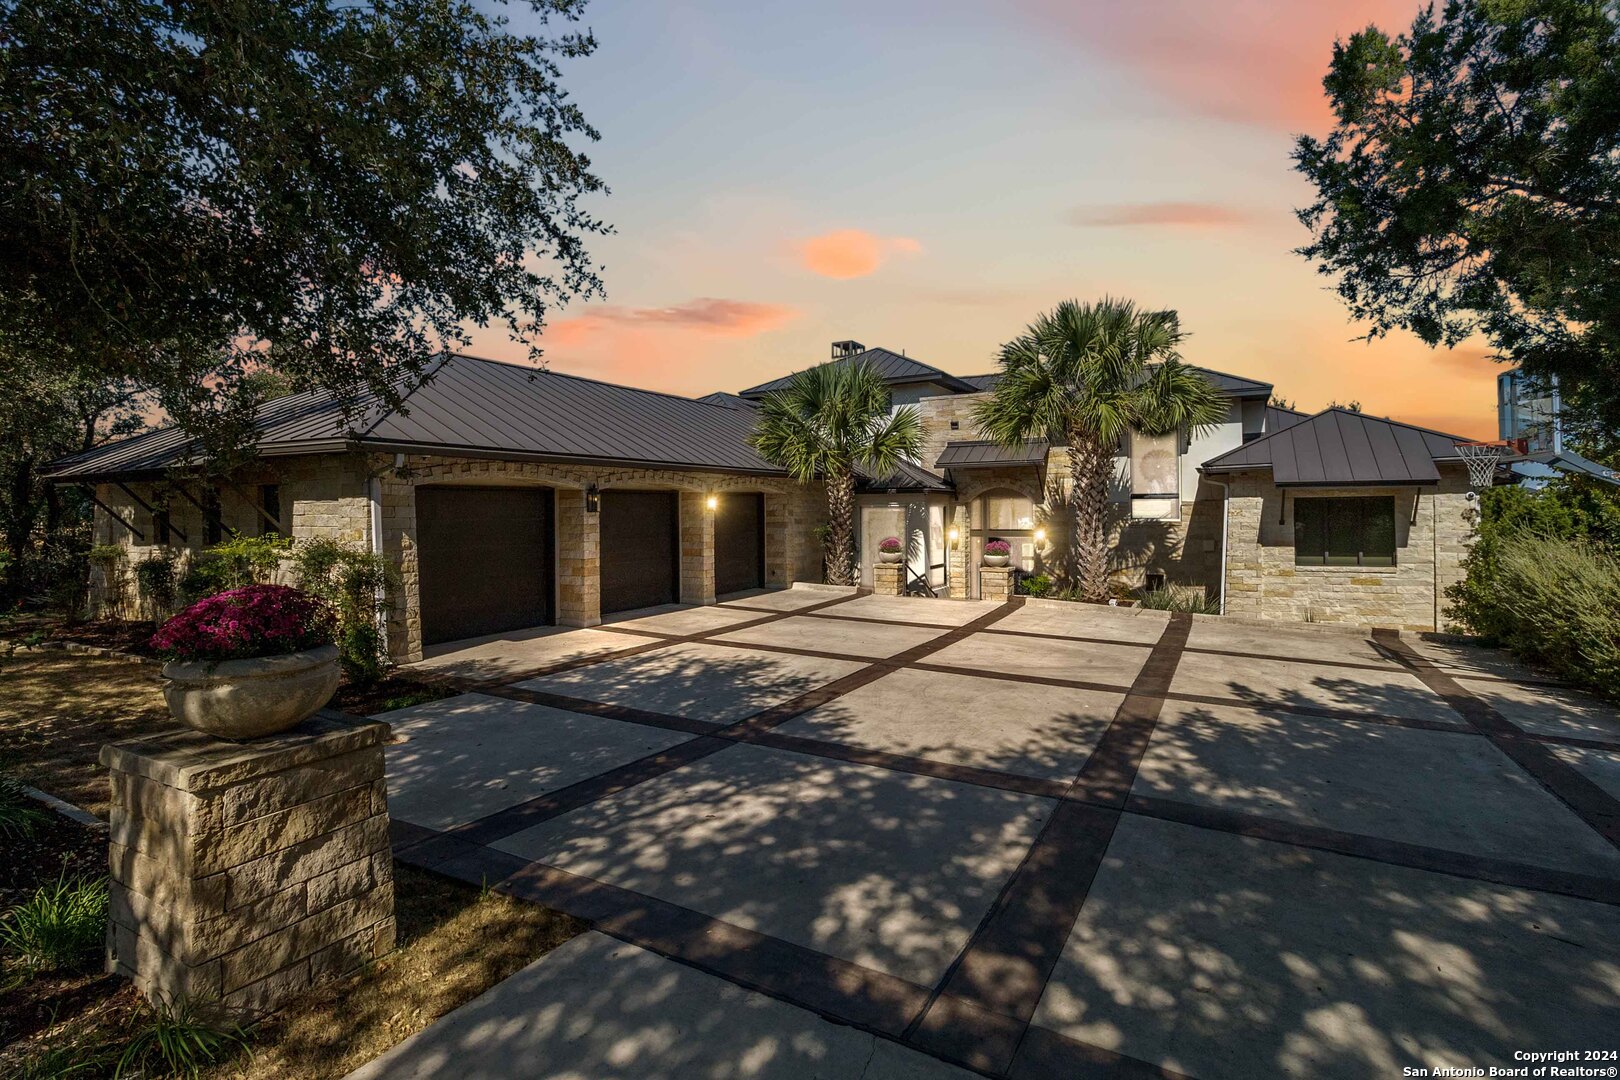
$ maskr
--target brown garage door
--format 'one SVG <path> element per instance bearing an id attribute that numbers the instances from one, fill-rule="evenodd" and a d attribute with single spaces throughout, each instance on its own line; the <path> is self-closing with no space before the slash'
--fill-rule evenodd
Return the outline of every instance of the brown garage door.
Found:
<path id="1" fill-rule="evenodd" d="M 451 641 L 553 622 L 552 490 L 541 488 L 421 487 L 416 490 L 416 503 L 420 606 L 424 644 Z"/>
<path id="2" fill-rule="evenodd" d="M 600 513 L 600 601 L 603 614 L 675 602 L 678 597 L 678 509 L 676 492 L 617 491 L 602 493 Z"/>
<path id="3" fill-rule="evenodd" d="M 719 595 L 763 587 L 764 582 L 764 500 L 761 494 L 728 494 L 719 496 L 715 525 L 716 563 L 716 591 Z"/>

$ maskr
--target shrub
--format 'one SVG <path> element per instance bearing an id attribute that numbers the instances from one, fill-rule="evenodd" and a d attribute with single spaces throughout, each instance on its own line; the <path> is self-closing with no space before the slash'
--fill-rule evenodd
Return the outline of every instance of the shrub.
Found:
<path id="1" fill-rule="evenodd" d="M 21 783 L 10 777 L 0 777 L 0 838 L 19 838 L 28 836 L 47 818 L 47 814 L 34 799 L 28 796 Z"/>
<path id="2" fill-rule="evenodd" d="M 1021 594 L 1033 597 L 1045 597 L 1052 590 L 1053 580 L 1049 575 L 1028 574 L 1018 577 L 1016 591 Z"/>
<path id="3" fill-rule="evenodd" d="M 1144 591 L 1138 598 L 1138 605 L 1144 608 L 1198 614 L 1220 614 L 1219 602 L 1210 600 L 1202 590 L 1194 588 L 1164 588 Z"/>
<path id="4" fill-rule="evenodd" d="M 227 1020 L 214 1009 L 202 1006 L 187 997 L 173 1002 L 150 1006 L 139 1028 L 119 1059 L 115 1076 L 176 1076 L 195 1077 L 207 1066 L 228 1060 L 247 1049 L 249 1034 L 246 1029 Z"/>
<path id="5" fill-rule="evenodd" d="M 1488 561 L 1470 558 L 1469 579 L 1448 593 L 1463 602 L 1450 612 L 1470 629 L 1486 635 L 1526 661 L 1548 667 L 1569 680 L 1595 690 L 1608 697 L 1620 699 L 1620 561 L 1611 551 L 1592 541 L 1518 532 L 1493 537 Z"/>
<path id="6" fill-rule="evenodd" d="M 984 553 L 990 556 L 1003 556 L 1010 555 L 1011 547 L 1007 541 L 999 539 L 992 539 L 985 544 Z"/>
<path id="7" fill-rule="evenodd" d="M 126 614 L 128 581 L 127 576 L 127 550 L 120 544 L 99 544 L 89 548 L 88 559 L 91 566 L 100 571 L 102 612 L 121 619 Z"/>
<path id="8" fill-rule="evenodd" d="M 294 553 L 294 575 L 300 587 L 328 603 L 337 613 L 340 662 L 351 681 L 363 684 L 374 683 L 383 676 L 388 661 L 377 602 L 379 591 L 386 598 L 397 581 L 392 565 L 380 554 L 321 539 L 302 542 Z"/>
<path id="9" fill-rule="evenodd" d="M 898 537 L 890 536 L 881 540 L 878 546 L 879 551 L 886 553 L 899 553 L 902 549 L 902 545 L 901 541 Z"/>
<path id="10" fill-rule="evenodd" d="M 150 640 L 151 649 L 168 659 L 187 661 L 219 661 L 288 654 L 333 643 L 335 628 L 331 610 L 323 601 L 300 590 L 278 585 L 251 585 L 203 599 L 167 621 Z"/>
<path id="11" fill-rule="evenodd" d="M 68 969 L 82 966 L 102 948 L 106 932 L 108 905 L 108 887 L 105 879 L 69 878 L 64 875 L 55 884 L 41 887 L 32 898 L 9 912 L 0 924 L 0 942 L 31 971 Z"/>
<path id="12" fill-rule="evenodd" d="M 154 618 L 164 617 L 173 610 L 178 594 L 177 557 L 173 551 L 164 550 L 151 553 L 134 565 L 134 577 L 142 604 L 148 614 Z"/>

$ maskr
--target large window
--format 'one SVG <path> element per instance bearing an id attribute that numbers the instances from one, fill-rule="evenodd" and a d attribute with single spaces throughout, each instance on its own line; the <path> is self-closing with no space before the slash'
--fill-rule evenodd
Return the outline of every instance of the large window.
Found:
<path id="1" fill-rule="evenodd" d="M 1378 497 L 1302 498 L 1294 499 L 1295 541 L 1295 561 L 1297 565 L 1351 566 L 1395 566 L 1396 531 L 1394 497 Z"/>
<path id="2" fill-rule="evenodd" d="M 1156 436 L 1133 432 L 1130 441 L 1130 471 L 1132 516 L 1138 518 L 1162 519 L 1179 517 L 1179 432 Z"/>

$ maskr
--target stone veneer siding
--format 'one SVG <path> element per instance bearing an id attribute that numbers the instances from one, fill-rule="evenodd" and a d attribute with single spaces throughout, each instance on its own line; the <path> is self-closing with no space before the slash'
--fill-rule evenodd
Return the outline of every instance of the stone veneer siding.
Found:
<path id="1" fill-rule="evenodd" d="M 1463 578 L 1462 562 L 1471 541 L 1475 506 L 1468 498 L 1467 474 L 1461 465 L 1442 464 L 1440 485 L 1423 487 L 1277 488 L 1266 471 L 1231 475 L 1226 614 L 1266 619 L 1383 626 L 1417 630 L 1445 629 L 1445 588 Z M 1397 544 L 1394 567 L 1346 567 L 1296 566 L 1294 560 L 1294 508 L 1296 497 L 1392 496 L 1395 501 Z"/>

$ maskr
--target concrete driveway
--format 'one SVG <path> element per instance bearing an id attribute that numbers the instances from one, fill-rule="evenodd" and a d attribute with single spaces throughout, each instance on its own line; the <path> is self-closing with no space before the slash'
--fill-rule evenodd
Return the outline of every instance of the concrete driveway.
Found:
<path id="1" fill-rule="evenodd" d="M 1514 1066 L 1516 1051 L 1613 1050 L 1620 997 L 1620 725 L 1613 711 L 1478 649 L 1379 631 L 1369 635 L 1070 605 L 890 599 L 800 586 L 701 608 L 669 609 L 590 630 L 536 632 L 452 647 L 421 666 L 460 683 L 466 694 L 391 714 L 390 803 L 400 858 L 584 916 L 603 934 L 582 939 L 374 1063 L 376 1076 L 964 1076 L 1188 1075 L 1203 1078 L 1400 1076 L 1402 1068 Z"/>

